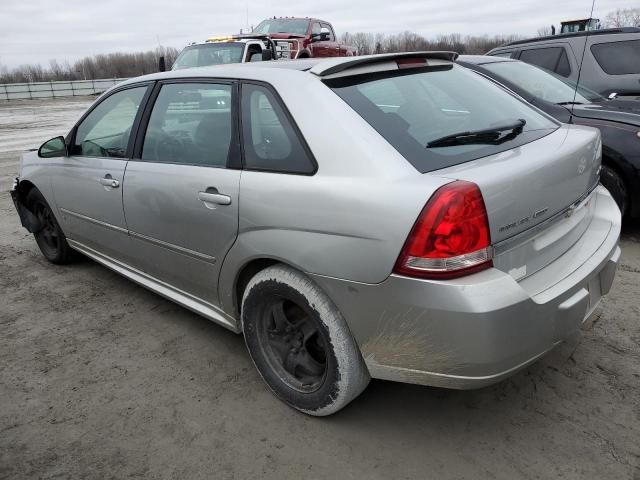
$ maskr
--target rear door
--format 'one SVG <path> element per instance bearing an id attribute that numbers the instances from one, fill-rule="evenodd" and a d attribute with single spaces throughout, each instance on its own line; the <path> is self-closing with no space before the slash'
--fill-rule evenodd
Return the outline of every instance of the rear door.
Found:
<path id="1" fill-rule="evenodd" d="M 236 239 L 238 225 L 238 193 L 240 177 L 240 155 L 235 107 L 236 87 L 231 81 L 188 81 L 161 82 L 155 89 L 152 104 L 147 108 L 136 143 L 134 160 L 128 165 L 123 192 L 124 211 L 131 238 L 136 267 L 171 286 L 209 303 L 218 304 L 217 285 L 219 268 L 226 253 Z"/>
<path id="2" fill-rule="evenodd" d="M 90 110 L 73 130 L 70 141 L 70 156 L 51 159 L 52 185 L 64 231 L 70 239 L 115 258 L 123 258 L 128 249 L 128 239 L 122 203 L 122 184 L 131 146 L 131 133 L 138 119 L 150 88 L 148 84 L 127 87 L 110 93 Z"/>

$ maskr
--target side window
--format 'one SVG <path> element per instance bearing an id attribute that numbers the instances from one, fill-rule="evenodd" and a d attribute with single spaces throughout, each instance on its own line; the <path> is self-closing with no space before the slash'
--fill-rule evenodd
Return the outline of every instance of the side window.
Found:
<path id="1" fill-rule="evenodd" d="M 215 166 L 220 167 L 226 166 L 232 137 L 231 92 L 233 88 L 229 85 L 200 83 L 179 83 L 163 85 L 153 107 L 145 135 L 141 159 L 145 161 Z"/>
<path id="2" fill-rule="evenodd" d="M 560 55 L 565 50 L 561 47 L 530 49 L 522 51 L 519 59 L 527 63 L 539 66 L 550 71 L 555 71 Z"/>
<path id="3" fill-rule="evenodd" d="M 315 22 L 312 25 L 312 35 L 320 34 L 321 32 L 321 28 L 319 23 Z"/>
<path id="4" fill-rule="evenodd" d="M 610 75 L 640 74 L 640 40 L 625 41 L 601 43 L 592 45 L 590 49 L 596 60 L 604 72 Z"/>
<path id="5" fill-rule="evenodd" d="M 335 42 L 335 36 L 332 29 L 329 25 L 325 24 L 322 24 L 321 29 L 321 33 L 329 33 L 329 41 Z"/>
<path id="6" fill-rule="evenodd" d="M 262 50 L 260 46 L 255 44 L 254 44 L 247 46 L 246 60 L 247 62 L 251 62 L 262 61 Z"/>
<path id="7" fill-rule="evenodd" d="M 493 56 L 508 58 L 511 58 L 513 51 L 508 51 L 504 52 L 498 52 L 490 55 Z"/>
<path id="8" fill-rule="evenodd" d="M 245 167 L 249 169 L 306 174 L 314 172 L 315 168 L 313 163 L 287 116 L 273 93 L 267 88 L 251 84 L 243 84 L 242 89 L 242 123 Z"/>
<path id="9" fill-rule="evenodd" d="M 562 49 L 555 72 L 560 75 L 565 77 L 569 77 L 571 73 L 571 69 L 568 57 L 565 49 Z"/>
<path id="10" fill-rule="evenodd" d="M 133 88 L 114 93 L 100 103 L 82 122 L 77 129 L 74 144 L 72 148 L 72 155 L 80 156 L 125 158 L 132 126 L 141 103 L 148 87 Z"/>

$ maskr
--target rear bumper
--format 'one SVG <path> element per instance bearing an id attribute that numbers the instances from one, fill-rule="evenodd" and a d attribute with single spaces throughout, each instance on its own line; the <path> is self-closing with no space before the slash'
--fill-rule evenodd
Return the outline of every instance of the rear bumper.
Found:
<path id="1" fill-rule="evenodd" d="M 462 389 L 480 387 L 499 381 L 539 358 L 578 329 L 581 323 L 590 316 L 602 296 L 609 292 L 621 253 L 618 244 L 620 229 L 620 212 L 606 189 L 598 187 L 595 213 L 589 227 L 580 240 L 558 259 L 563 264 L 562 275 L 551 264 L 521 282 L 495 268 L 459 279 L 446 281 L 421 280 L 393 275 L 379 285 L 363 284 L 318 276 L 312 276 L 334 301 L 344 316 L 360 348 L 371 375 L 375 378 Z"/>

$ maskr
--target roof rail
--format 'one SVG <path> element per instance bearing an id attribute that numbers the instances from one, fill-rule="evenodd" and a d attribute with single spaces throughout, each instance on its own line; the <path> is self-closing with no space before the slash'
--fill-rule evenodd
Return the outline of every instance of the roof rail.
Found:
<path id="1" fill-rule="evenodd" d="M 518 45 L 532 42 L 545 41 L 566 38 L 572 38 L 584 36 L 593 36 L 611 34 L 640 33 L 640 28 L 636 27 L 623 27 L 621 28 L 615 28 L 574 32 L 530 38 L 521 40 L 517 40 L 500 46 L 495 48 Z"/>
<path id="2" fill-rule="evenodd" d="M 447 51 L 420 51 L 416 52 L 408 52 L 381 54 L 351 57 L 341 57 L 320 62 L 309 70 L 310 72 L 320 77 L 342 72 L 353 68 L 406 58 L 418 58 L 450 61 L 453 62 L 458 56 L 457 52 Z"/>

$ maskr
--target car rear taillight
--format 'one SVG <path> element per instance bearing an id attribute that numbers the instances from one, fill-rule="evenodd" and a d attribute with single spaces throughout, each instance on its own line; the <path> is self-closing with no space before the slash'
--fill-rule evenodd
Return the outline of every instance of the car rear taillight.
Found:
<path id="1" fill-rule="evenodd" d="M 426 204 L 408 237 L 396 263 L 394 272 L 403 275 L 424 278 L 455 278 L 492 267 L 493 250 L 491 244 L 487 213 L 481 192 L 476 184 L 464 181 L 455 181 L 438 189 Z"/>

